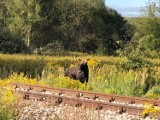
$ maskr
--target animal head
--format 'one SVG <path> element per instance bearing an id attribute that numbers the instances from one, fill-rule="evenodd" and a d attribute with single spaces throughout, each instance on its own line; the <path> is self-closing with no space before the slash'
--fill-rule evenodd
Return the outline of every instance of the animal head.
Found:
<path id="1" fill-rule="evenodd" d="M 78 68 L 80 72 L 84 71 L 83 72 L 87 70 L 88 70 L 88 65 L 87 64 L 90 59 L 86 59 L 86 61 L 83 61 L 80 59 L 77 60 L 79 61 Z"/>

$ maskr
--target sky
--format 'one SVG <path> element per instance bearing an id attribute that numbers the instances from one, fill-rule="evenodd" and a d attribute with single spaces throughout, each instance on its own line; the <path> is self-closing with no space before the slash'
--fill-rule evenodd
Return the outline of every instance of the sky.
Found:
<path id="1" fill-rule="evenodd" d="M 142 7 L 146 6 L 146 4 L 148 0 L 105 0 L 105 4 L 110 7 L 114 9 L 122 15 L 122 16 L 127 17 L 135 17 L 140 16 L 140 12 L 139 12 L 141 8 Z"/>
<path id="2" fill-rule="evenodd" d="M 106 5 L 110 6 L 114 5 L 112 6 L 125 7 L 141 7 L 146 5 L 146 2 L 149 0 L 105 0 Z"/>

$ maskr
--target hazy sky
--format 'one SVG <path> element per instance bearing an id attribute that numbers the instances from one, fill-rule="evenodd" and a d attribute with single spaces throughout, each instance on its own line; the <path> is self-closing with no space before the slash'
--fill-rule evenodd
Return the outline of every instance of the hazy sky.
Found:
<path id="1" fill-rule="evenodd" d="M 139 12 L 141 8 L 142 7 L 146 6 L 148 1 L 150 0 L 105 0 L 105 4 L 109 7 L 113 8 L 114 9 L 123 16 L 130 17 L 135 17 L 140 16 L 140 12 Z"/>
<path id="2" fill-rule="evenodd" d="M 141 7 L 146 5 L 146 2 L 149 0 L 105 0 L 106 5 L 109 6 L 123 7 Z"/>

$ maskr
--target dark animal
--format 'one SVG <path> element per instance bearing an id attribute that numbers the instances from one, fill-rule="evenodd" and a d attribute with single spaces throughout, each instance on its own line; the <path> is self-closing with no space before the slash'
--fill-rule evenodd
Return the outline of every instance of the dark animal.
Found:
<path id="1" fill-rule="evenodd" d="M 82 83 L 86 83 L 84 82 L 88 83 L 89 75 L 89 71 L 87 63 L 89 60 L 88 58 L 86 61 L 81 61 L 83 60 L 79 59 L 79 63 L 77 67 L 71 67 L 66 70 L 64 74 L 66 76 L 70 77 L 72 79 L 78 80 Z"/>

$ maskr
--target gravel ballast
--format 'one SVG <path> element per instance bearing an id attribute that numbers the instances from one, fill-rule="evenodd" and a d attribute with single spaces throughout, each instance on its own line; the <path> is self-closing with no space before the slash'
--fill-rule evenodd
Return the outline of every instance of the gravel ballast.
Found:
<path id="1" fill-rule="evenodd" d="M 58 105 L 54 105 L 50 103 L 46 102 L 36 101 L 30 101 L 24 100 L 26 101 L 22 101 L 18 108 L 19 114 L 17 117 L 17 120 L 152 120 L 153 119 L 148 118 L 141 118 L 140 116 L 128 115 L 127 113 L 119 114 L 119 113 L 114 111 L 94 110 L 84 108 L 80 107 L 75 107 L 67 105 L 61 105 L 63 104 Z M 153 120 L 156 120 L 154 118 Z"/>

